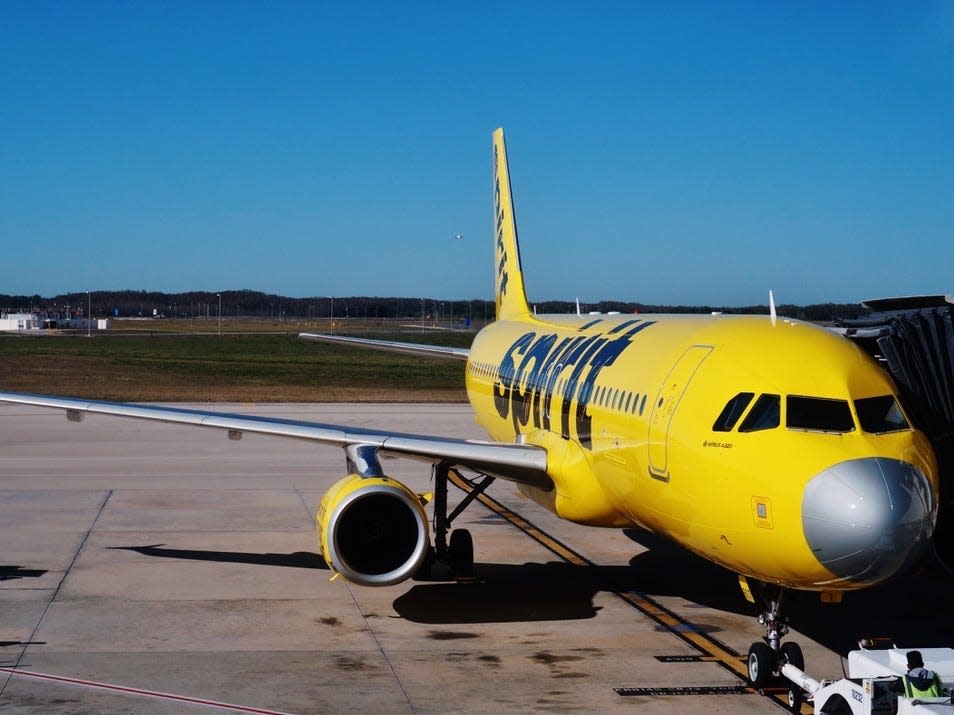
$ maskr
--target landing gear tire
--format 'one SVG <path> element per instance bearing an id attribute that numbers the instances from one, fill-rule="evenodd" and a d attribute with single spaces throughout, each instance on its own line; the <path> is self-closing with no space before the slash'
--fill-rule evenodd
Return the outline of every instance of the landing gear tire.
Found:
<path id="1" fill-rule="evenodd" d="M 805 695 L 799 690 L 797 685 L 794 685 L 788 689 L 788 709 L 794 713 L 800 713 L 802 710 L 802 703 L 805 702 Z"/>
<path id="2" fill-rule="evenodd" d="M 750 646 L 748 658 L 748 677 L 753 686 L 758 689 L 762 689 L 769 683 L 777 669 L 778 655 L 766 643 L 756 642 Z"/>
<path id="3" fill-rule="evenodd" d="M 783 643 L 780 649 L 780 657 L 781 663 L 787 663 L 792 665 L 799 669 L 804 671 L 804 657 L 800 646 L 795 642 L 790 642 Z"/>
<path id="4" fill-rule="evenodd" d="M 795 642 L 787 642 L 782 644 L 780 649 L 779 660 L 780 665 L 786 663 L 792 665 L 800 670 L 804 671 L 804 657 L 800 646 Z M 791 686 L 788 691 L 788 707 L 793 712 L 800 712 L 801 706 L 804 701 L 804 692 L 797 686 Z"/>
<path id="5" fill-rule="evenodd" d="M 801 712 L 801 707 L 804 701 L 804 693 L 796 686 L 789 687 L 787 698 L 787 704 L 790 711 L 794 713 L 798 713 Z"/>
<path id="6" fill-rule="evenodd" d="M 469 531 L 465 529 L 456 529 L 451 532 L 448 549 L 448 561 L 452 575 L 457 580 L 472 580 L 474 572 L 474 553 L 473 540 Z"/>

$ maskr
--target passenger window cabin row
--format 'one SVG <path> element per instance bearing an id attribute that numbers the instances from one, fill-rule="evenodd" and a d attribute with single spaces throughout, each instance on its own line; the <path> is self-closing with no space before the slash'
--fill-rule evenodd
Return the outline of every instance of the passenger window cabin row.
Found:
<path id="1" fill-rule="evenodd" d="M 648 395 L 637 392 L 606 386 L 596 386 L 593 390 L 593 403 L 602 407 L 620 412 L 636 415 L 642 415 L 645 411 Z M 502 378 L 513 379 L 512 372 L 501 373 L 496 365 L 489 363 L 471 362 L 468 367 L 474 374 L 484 379 L 495 380 Z M 559 395 L 563 395 L 567 387 L 568 379 L 563 377 L 554 386 L 553 393 Z M 589 403 L 591 385 L 584 384 L 580 388 L 579 401 Z"/>

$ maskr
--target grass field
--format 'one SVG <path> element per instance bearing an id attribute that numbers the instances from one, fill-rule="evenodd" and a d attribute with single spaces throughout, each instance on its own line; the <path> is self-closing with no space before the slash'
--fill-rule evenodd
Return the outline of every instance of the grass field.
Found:
<path id="1" fill-rule="evenodd" d="M 208 333 L 218 325 L 203 324 L 201 331 L 177 333 L 168 325 L 139 321 L 133 330 L 123 324 L 88 338 L 84 334 L 0 335 L 0 390 L 64 395 L 123 401 L 333 402 L 346 401 L 465 401 L 463 361 L 424 358 L 304 341 L 296 337 L 299 330 L 327 330 L 328 326 L 280 323 L 269 326 L 254 324 L 240 326 L 256 332 L 236 332 L 236 326 L 223 321 L 223 335 Z M 349 325 L 348 332 L 386 339 L 468 346 L 473 334 L 440 331 L 424 333 L 380 333 L 380 325 Z"/>

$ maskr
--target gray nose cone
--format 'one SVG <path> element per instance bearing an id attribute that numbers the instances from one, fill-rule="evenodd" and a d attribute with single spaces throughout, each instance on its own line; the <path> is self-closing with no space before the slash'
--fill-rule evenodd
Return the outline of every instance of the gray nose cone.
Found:
<path id="1" fill-rule="evenodd" d="M 802 522 L 806 540 L 819 562 L 837 576 L 858 583 L 873 584 L 888 578 L 917 558 L 930 539 L 934 528 L 936 505 L 930 484 L 925 475 L 912 465 L 898 460 L 882 458 L 865 458 L 839 463 L 819 473 L 806 485 L 802 507 Z"/>

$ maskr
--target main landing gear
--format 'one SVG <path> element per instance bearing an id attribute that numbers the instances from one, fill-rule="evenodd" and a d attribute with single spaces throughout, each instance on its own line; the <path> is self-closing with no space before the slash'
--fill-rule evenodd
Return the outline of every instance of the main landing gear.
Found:
<path id="1" fill-rule="evenodd" d="M 452 578 L 460 582 L 472 581 L 474 577 L 474 553 L 473 540 L 469 531 L 465 529 L 450 530 L 451 523 L 458 516 L 482 493 L 493 483 L 494 477 L 485 475 L 448 515 L 448 478 L 451 470 L 445 462 L 434 465 L 435 488 L 433 528 L 434 534 L 434 544 L 420 575 L 429 578 L 435 565 L 440 564 L 446 568 Z M 458 471 L 452 470 L 458 478 L 462 478 Z"/>
<path id="2" fill-rule="evenodd" d="M 760 592 L 765 608 L 758 618 L 759 623 L 766 627 L 766 635 L 761 642 L 755 642 L 750 647 L 748 655 L 748 677 L 754 687 L 761 689 L 780 676 L 781 665 L 788 663 L 804 671 L 804 659 L 800 646 L 791 640 L 782 644 L 782 640 L 789 631 L 787 621 L 782 615 L 782 599 L 784 591 L 781 587 L 768 584 L 761 584 Z M 789 703 L 795 708 L 795 703 Z"/>

